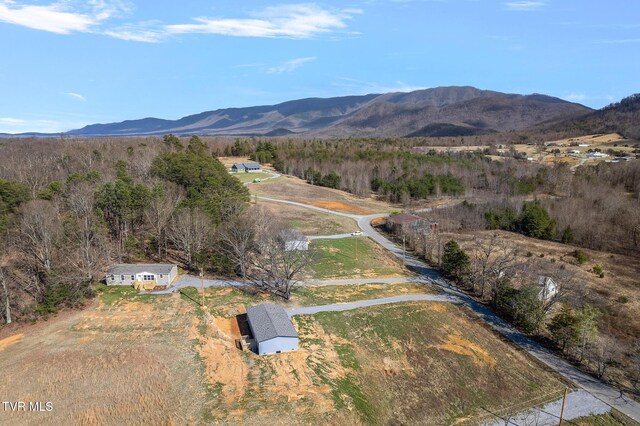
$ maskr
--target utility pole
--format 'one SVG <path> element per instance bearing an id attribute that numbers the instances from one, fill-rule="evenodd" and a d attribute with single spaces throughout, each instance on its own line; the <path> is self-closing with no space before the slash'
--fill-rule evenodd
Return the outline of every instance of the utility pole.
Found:
<path id="1" fill-rule="evenodd" d="M 562 425 L 564 412 L 565 407 L 565 403 L 568 389 L 566 388 L 565 387 L 564 393 L 561 410 L 560 416 L 559 425 L 560 426 Z"/>
<path id="2" fill-rule="evenodd" d="M 354 236 L 355 240 L 355 256 L 356 262 L 358 259 L 358 243 L 357 245 L 358 237 L 356 236 Z"/>
<path id="3" fill-rule="evenodd" d="M 201 283 L 202 297 L 202 301 L 201 305 L 204 310 L 206 308 L 205 303 L 205 296 L 204 279 L 203 268 L 201 267 L 200 275 L 201 277 Z"/>
<path id="4" fill-rule="evenodd" d="M 406 266 L 406 247 L 405 240 L 405 236 L 404 232 L 402 237 L 403 241 L 403 266 Z"/>

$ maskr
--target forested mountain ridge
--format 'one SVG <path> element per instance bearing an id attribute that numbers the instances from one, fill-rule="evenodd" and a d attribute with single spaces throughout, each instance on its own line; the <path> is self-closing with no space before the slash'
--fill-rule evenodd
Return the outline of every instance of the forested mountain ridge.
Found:
<path id="1" fill-rule="evenodd" d="M 583 116 L 566 120 L 555 124 L 544 126 L 543 129 L 563 132 L 574 131 L 581 134 L 598 133 L 619 133 L 629 139 L 640 139 L 640 93 L 623 98 L 620 102 L 611 104 L 606 107 Z"/>
<path id="2" fill-rule="evenodd" d="M 117 123 L 94 124 L 64 133 L 71 136 L 129 136 L 160 135 L 171 133 L 178 135 L 287 136 L 295 134 L 318 137 L 379 136 L 453 136 L 489 133 L 499 131 L 518 130 L 550 121 L 555 122 L 578 117 L 593 111 L 587 107 L 552 97 L 538 94 L 528 95 L 508 94 L 466 86 L 461 86 L 432 88 L 404 93 L 393 93 L 327 98 L 312 98 L 296 100 L 274 105 L 220 109 L 187 116 L 177 120 L 169 120 L 150 117 L 138 120 L 129 120 Z"/>

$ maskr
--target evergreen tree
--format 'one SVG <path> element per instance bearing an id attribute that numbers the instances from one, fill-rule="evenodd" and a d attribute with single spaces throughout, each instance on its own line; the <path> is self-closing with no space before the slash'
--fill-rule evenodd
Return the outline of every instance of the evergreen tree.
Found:
<path id="1" fill-rule="evenodd" d="M 462 279 L 468 272 L 470 268 L 470 261 L 469 257 L 460 247 L 456 241 L 451 240 L 445 244 L 442 262 L 442 268 L 445 274 L 457 279 Z"/>
<path id="2" fill-rule="evenodd" d="M 534 202 L 525 202 L 518 222 L 518 230 L 525 235 L 536 238 L 543 239 L 553 239 L 555 236 L 555 221 L 551 218 L 546 210 L 538 201 Z"/>

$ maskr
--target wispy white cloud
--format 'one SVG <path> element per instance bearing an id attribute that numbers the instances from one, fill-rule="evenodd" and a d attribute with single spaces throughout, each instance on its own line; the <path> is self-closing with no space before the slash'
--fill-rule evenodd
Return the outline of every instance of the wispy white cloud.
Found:
<path id="1" fill-rule="evenodd" d="M 128 10 L 125 4 L 119 1 L 93 0 L 82 2 L 75 2 L 67 0 L 55 2 L 47 5 L 24 4 L 11 0 L 0 0 L 0 22 L 8 23 L 59 34 L 68 34 L 76 32 L 89 32 L 102 22 L 122 12 Z"/>
<path id="2" fill-rule="evenodd" d="M 583 93 L 571 93 L 567 95 L 562 98 L 564 99 L 571 102 L 584 102 L 587 97 L 588 96 Z"/>
<path id="3" fill-rule="evenodd" d="M 287 61 L 280 65 L 271 67 L 267 69 L 267 72 L 273 74 L 291 73 L 305 64 L 309 62 L 313 61 L 317 59 L 316 57 L 301 57 L 297 58 Z"/>
<path id="4" fill-rule="evenodd" d="M 346 93 L 351 94 L 385 93 L 394 92 L 409 92 L 427 88 L 424 86 L 420 86 L 408 84 L 402 81 L 396 81 L 390 84 L 364 81 L 356 79 L 344 77 L 341 77 L 331 85 L 340 88 Z"/>
<path id="5" fill-rule="evenodd" d="M 83 126 L 83 123 L 71 122 L 67 122 L 45 119 L 37 119 L 31 120 L 9 117 L 0 117 L 0 133 L 24 133 L 29 132 L 52 133 L 56 133 L 65 131 Z"/>
<path id="6" fill-rule="evenodd" d="M 629 38 L 625 39 L 618 39 L 604 40 L 599 43 L 603 44 L 627 44 L 640 43 L 640 38 Z"/>
<path id="7" fill-rule="evenodd" d="M 532 1 L 524 0 L 522 1 L 515 1 L 507 2 L 504 4 L 507 10 L 514 11 L 528 12 L 529 11 L 536 11 L 542 9 L 546 3 L 542 1 Z"/>
<path id="8" fill-rule="evenodd" d="M 74 92 L 64 92 L 63 94 L 77 100 L 84 102 L 86 102 L 86 98 L 82 95 Z"/>
<path id="9" fill-rule="evenodd" d="M 132 10 L 124 0 L 59 0 L 46 5 L 21 3 L 11 0 L 0 0 L 0 21 L 39 30 L 60 34 L 83 33 L 94 33 L 129 41 L 144 42 L 161 42 L 173 36 L 185 34 L 211 34 L 227 36 L 277 38 L 308 39 L 324 34 L 340 31 L 346 32 L 347 22 L 355 15 L 362 13 L 361 9 L 330 9 L 321 7 L 313 3 L 293 4 L 269 7 L 251 13 L 246 17 L 231 18 L 223 17 L 196 17 L 189 23 L 167 24 L 157 21 L 131 22 L 114 25 L 112 18 L 122 17 Z"/>
<path id="10" fill-rule="evenodd" d="M 357 9 L 347 9 L 335 11 L 324 9 L 314 4 L 293 4 L 281 6 L 271 6 L 261 11 L 252 13 L 250 18 L 217 18 L 201 17 L 193 19 L 196 23 L 167 25 L 165 29 L 168 34 L 182 34 L 195 33 L 250 37 L 285 38 L 296 38 L 301 39 L 310 38 L 325 33 L 346 28 L 346 22 L 355 14 L 362 12 Z"/>

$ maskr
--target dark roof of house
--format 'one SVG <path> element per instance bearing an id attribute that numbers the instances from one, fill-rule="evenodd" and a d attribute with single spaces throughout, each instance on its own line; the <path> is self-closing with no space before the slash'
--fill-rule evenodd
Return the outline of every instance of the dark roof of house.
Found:
<path id="1" fill-rule="evenodd" d="M 403 225 L 419 221 L 421 221 L 426 220 L 423 218 L 415 215 L 403 213 L 403 214 L 389 216 L 387 220 L 390 222 L 400 225 Z"/>
<path id="2" fill-rule="evenodd" d="M 249 163 L 237 163 L 233 165 L 233 167 L 238 168 L 253 168 L 251 169 L 257 168 L 261 168 L 260 164 L 256 162 L 251 162 Z"/>
<path id="3" fill-rule="evenodd" d="M 289 317 L 285 311 L 281 306 L 273 304 L 263 304 L 254 306 L 247 307 L 247 315 L 254 337 L 257 342 L 263 342 L 278 337 L 293 337 L 297 339 L 298 335 Z"/>
<path id="4" fill-rule="evenodd" d="M 115 275 L 122 274 L 126 275 L 147 272 L 155 274 L 169 274 L 176 265 L 170 264 L 115 264 L 110 266 L 107 270 L 108 275 L 114 274 Z"/>

